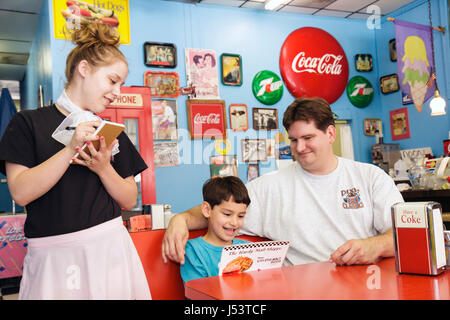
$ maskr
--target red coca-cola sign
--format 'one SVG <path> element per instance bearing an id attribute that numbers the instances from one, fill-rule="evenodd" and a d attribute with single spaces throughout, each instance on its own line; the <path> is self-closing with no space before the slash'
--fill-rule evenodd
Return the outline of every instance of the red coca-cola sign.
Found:
<path id="1" fill-rule="evenodd" d="M 349 72 L 348 62 L 344 51 L 335 38 L 327 32 L 321 29 L 312 27 L 304 27 L 293 31 L 286 39 L 282 46 L 280 54 L 280 71 L 284 82 L 290 93 L 295 97 L 320 97 L 326 100 L 330 104 L 334 102 L 341 96 L 345 89 L 347 84 Z"/>
<path id="2" fill-rule="evenodd" d="M 192 139 L 204 139 L 226 137 L 226 126 L 225 103 L 223 100 L 187 100 L 188 126 L 190 133 Z"/>

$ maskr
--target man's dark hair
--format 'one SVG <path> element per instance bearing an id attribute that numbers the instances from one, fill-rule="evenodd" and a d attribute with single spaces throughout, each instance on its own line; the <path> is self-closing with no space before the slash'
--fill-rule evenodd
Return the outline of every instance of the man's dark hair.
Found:
<path id="1" fill-rule="evenodd" d="M 220 205 L 224 201 L 229 201 L 232 196 L 236 203 L 243 203 L 248 206 L 250 204 L 250 200 L 246 186 L 243 183 L 238 177 L 232 176 L 228 176 L 226 177 L 215 177 L 208 180 L 204 183 L 203 188 L 203 200 L 209 203 L 212 209 L 216 205 Z"/>
<path id="2" fill-rule="evenodd" d="M 283 119 L 283 125 L 287 131 L 290 127 L 294 122 L 301 120 L 308 122 L 313 121 L 318 129 L 325 132 L 328 127 L 335 124 L 333 113 L 329 104 L 322 98 L 315 97 L 313 98 L 298 98 L 292 103 L 288 107 L 284 114 Z"/>

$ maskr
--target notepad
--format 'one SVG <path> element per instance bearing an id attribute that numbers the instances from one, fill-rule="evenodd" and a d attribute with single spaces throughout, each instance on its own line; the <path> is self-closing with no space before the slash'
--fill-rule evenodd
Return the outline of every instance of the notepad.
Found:
<path id="1" fill-rule="evenodd" d="M 100 137 L 103 136 L 105 140 L 106 145 L 109 146 L 119 135 L 126 127 L 122 124 L 104 120 L 103 119 L 101 125 L 97 129 L 94 134 Z M 98 151 L 100 147 L 100 140 L 95 140 L 91 142 L 95 149 Z M 90 155 L 89 149 L 86 143 L 82 146 L 82 150 L 89 155 Z M 83 160 L 78 151 L 74 157 L 79 159 Z"/>

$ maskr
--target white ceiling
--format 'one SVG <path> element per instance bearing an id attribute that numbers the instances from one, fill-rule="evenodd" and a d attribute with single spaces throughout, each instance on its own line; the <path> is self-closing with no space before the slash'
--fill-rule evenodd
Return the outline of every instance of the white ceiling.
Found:
<path id="1" fill-rule="evenodd" d="M 283 4 L 277 7 L 274 11 L 307 14 L 313 15 L 328 16 L 357 19 L 365 19 L 374 12 L 367 13 L 367 8 L 372 5 L 379 6 L 381 15 L 385 15 L 415 0 L 284 0 Z M 184 2 L 200 4 L 205 4 L 237 7 L 264 10 L 264 4 L 265 0 L 164 0 L 167 1 Z"/>
<path id="2" fill-rule="evenodd" d="M 28 56 L 38 23 L 39 15 L 43 0 L 0 0 L 0 80 L 16 80 L 21 81 L 25 73 Z M 285 4 L 278 7 L 275 11 L 308 14 L 320 16 L 329 16 L 356 19 L 364 19 L 368 18 L 367 9 L 370 5 L 375 5 L 379 7 L 382 15 L 385 15 L 415 0 L 285 0 Z M 264 10 L 264 0 L 165 0 L 189 3 L 195 3 L 226 6 Z"/>

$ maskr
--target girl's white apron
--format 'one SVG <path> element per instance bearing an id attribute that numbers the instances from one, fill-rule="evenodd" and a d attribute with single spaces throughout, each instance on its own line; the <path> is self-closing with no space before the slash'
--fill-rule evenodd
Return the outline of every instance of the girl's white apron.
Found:
<path id="1" fill-rule="evenodd" d="M 139 257 L 129 234 L 123 225 L 121 216 L 99 225 L 80 231 L 61 235 L 28 239 L 28 250 L 24 262 L 24 266 L 19 295 L 19 299 L 151 299 L 148 283 Z"/>

